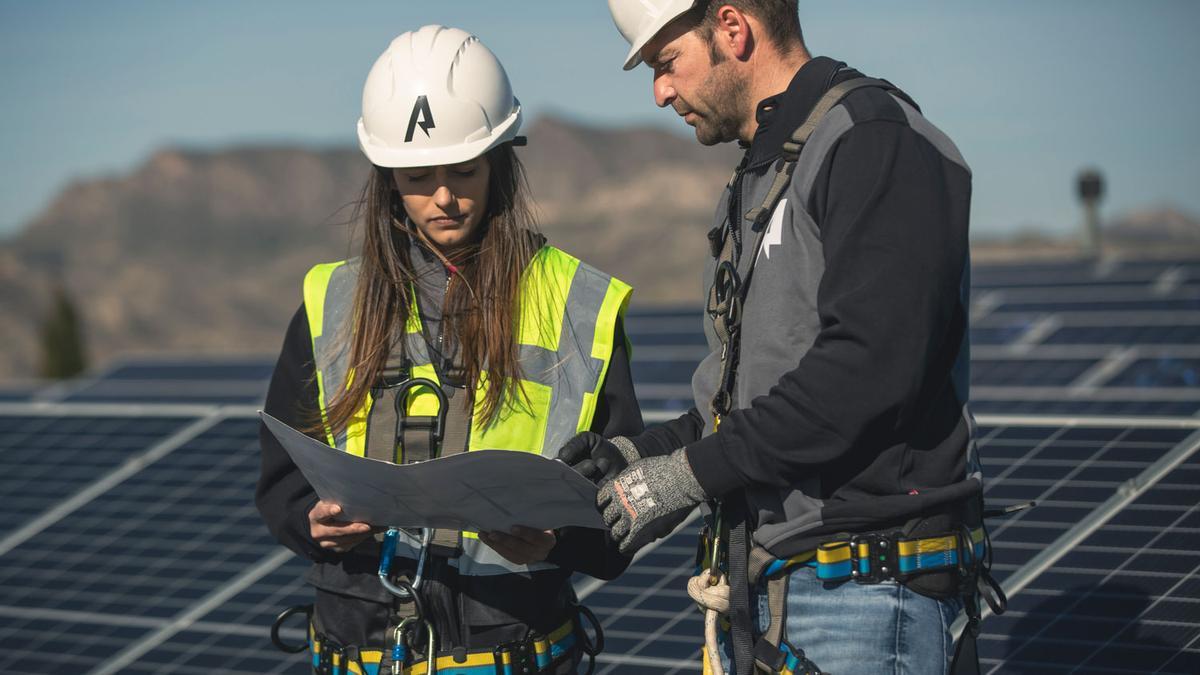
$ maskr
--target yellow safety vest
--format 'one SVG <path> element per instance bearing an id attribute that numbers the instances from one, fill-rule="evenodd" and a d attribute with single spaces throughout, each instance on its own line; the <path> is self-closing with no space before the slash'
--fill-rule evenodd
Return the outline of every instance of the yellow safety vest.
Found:
<path id="1" fill-rule="evenodd" d="M 623 315 L 632 291 L 630 286 L 591 267 L 556 248 L 543 246 L 523 272 L 519 288 L 519 309 L 516 333 L 523 399 L 515 405 L 503 405 L 496 421 L 487 426 L 474 414 L 468 449 L 502 449 L 538 453 L 552 458 L 569 438 L 590 428 L 597 400 L 611 359 L 616 321 Z M 349 384 L 349 334 L 359 267 L 358 259 L 313 266 L 304 279 L 304 299 L 313 346 L 320 409 L 324 418 L 332 392 Z M 467 539 L 459 566 L 463 574 L 494 574 L 552 567 L 545 563 L 529 567 L 512 565 L 473 539 Z M 405 330 L 406 349 L 412 365 L 411 377 L 439 381 L 422 336 L 420 318 L 414 307 Z M 344 431 L 335 435 L 326 427 L 329 445 L 359 456 L 365 456 L 367 420 L 373 403 L 369 394 Z M 415 388 L 410 394 L 405 409 L 410 416 L 432 416 L 438 413 L 438 398 L 427 389 Z M 486 370 L 476 383 L 475 405 L 483 400 L 488 381 Z"/>

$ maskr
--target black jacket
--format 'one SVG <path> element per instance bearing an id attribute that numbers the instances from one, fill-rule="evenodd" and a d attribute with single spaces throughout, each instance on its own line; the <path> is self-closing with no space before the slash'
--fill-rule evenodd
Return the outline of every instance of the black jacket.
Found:
<path id="1" fill-rule="evenodd" d="M 721 421 L 720 432 L 712 435 L 703 381 L 712 381 L 720 349 L 704 361 L 693 380 L 697 407 L 675 421 L 652 429 L 635 441 L 645 454 L 657 454 L 684 446 L 697 479 L 708 494 L 719 497 L 743 490 L 761 527 L 755 539 L 778 556 L 794 554 L 835 533 L 882 529 L 978 493 L 980 484 L 968 466 L 972 430 L 966 407 L 968 250 L 967 243 L 971 175 L 951 141 L 925 120 L 905 95 L 864 88 L 851 94 L 827 116 L 806 147 L 788 191 L 781 236 L 768 237 L 757 262 L 745 310 L 735 409 Z M 774 173 L 782 144 L 806 118 L 817 101 L 833 84 L 862 75 L 822 56 L 798 70 L 787 90 L 759 103 L 759 127 L 738 174 L 718 208 L 718 225 L 734 223 L 747 250 L 757 235 L 742 214 L 758 204 Z M 742 267 L 758 252 L 746 250 Z"/>

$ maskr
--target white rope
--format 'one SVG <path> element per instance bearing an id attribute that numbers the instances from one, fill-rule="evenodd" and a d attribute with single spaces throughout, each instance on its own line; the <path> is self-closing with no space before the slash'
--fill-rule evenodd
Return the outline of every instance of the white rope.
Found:
<path id="1" fill-rule="evenodd" d="M 688 594 L 705 614 L 705 648 L 707 656 L 707 664 L 706 675 L 726 675 L 721 661 L 717 635 L 720 616 L 728 613 L 729 607 L 730 586 L 725 576 L 717 571 L 715 578 L 708 570 L 704 570 L 700 574 L 689 579 L 687 586 Z"/>

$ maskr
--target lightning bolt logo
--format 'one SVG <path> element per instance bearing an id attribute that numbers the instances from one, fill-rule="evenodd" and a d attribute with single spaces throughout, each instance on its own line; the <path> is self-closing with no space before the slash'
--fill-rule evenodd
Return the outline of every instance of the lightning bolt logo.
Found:
<path id="1" fill-rule="evenodd" d="M 417 99 L 412 110 L 406 133 L 405 144 L 413 140 L 416 128 L 419 126 L 426 136 L 430 137 L 429 130 L 436 128 L 430 107 L 428 103 L 427 96 L 421 95 Z"/>
<path id="2" fill-rule="evenodd" d="M 766 254 L 767 259 L 770 259 L 771 251 L 772 246 L 778 246 L 782 244 L 782 238 L 783 222 L 786 211 L 787 203 L 787 198 L 780 200 L 773 213 L 765 236 L 758 255 Z"/>

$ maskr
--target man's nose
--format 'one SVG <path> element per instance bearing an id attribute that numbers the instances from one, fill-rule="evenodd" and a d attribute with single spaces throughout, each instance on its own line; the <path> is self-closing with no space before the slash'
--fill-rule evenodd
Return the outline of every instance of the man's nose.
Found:
<path id="1" fill-rule="evenodd" d="M 666 76 L 661 76 L 653 80 L 653 93 L 657 107 L 666 107 L 671 104 L 676 97 L 676 92 Z"/>

